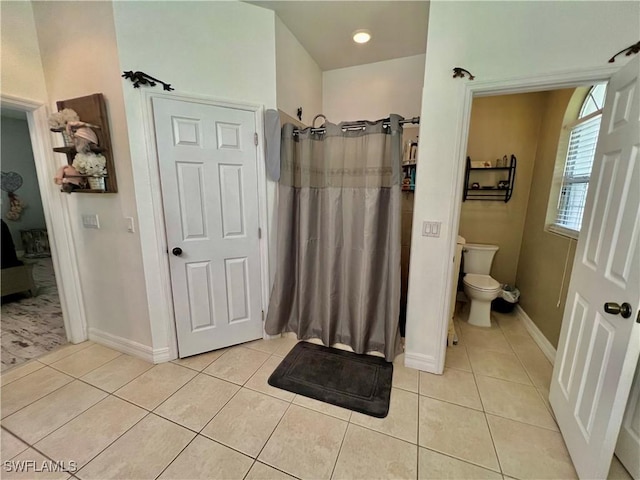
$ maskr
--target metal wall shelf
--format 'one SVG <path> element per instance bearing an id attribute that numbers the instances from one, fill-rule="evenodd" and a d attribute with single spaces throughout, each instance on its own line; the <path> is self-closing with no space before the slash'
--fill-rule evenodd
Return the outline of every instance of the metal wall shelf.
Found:
<path id="1" fill-rule="evenodd" d="M 517 161 L 515 155 L 512 154 L 508 166 L 502 167 L 487 167 L 483 168 L 471 167 L 471 160 L 468 156 L 466 160 L 465 183 L 463 193 L 463 201 L 470 200 L 493 201 L 502 201 L 506 203 L 511 199 L 515 182 L 516 166 Z M 504 183 L 504 187 L 497 186 L 499 182 Z M 478 184 L 478 187 L 473 188 L 474 183 Z M 491 181 L 491 186 L 485 183 Z M 486 175 L 489 173 L 494 173 L 494 175 Z"/>

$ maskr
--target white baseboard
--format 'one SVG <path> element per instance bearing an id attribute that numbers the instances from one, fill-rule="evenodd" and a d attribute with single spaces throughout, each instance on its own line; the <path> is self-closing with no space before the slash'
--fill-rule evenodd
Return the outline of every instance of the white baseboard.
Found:
<path id="1" fill-rule="evenodd" d="M 170 355 L 170 349 L 167 347 L 156 349 L 155 350 L 150 347 L 128 339 L 121 337 L 93 328 L 89 328 L 89 339 L 103 345 L 113 349 L 142 359 L 151 363 L 161 363 L 171 360 Z"/>
<path id="2" fill-rule="evenodd" d="M 523 323 L 528 332 L 550 362 L 553 365 L 555 361 L 556 354 L 556 350 L 553 346 L 518 303 L 516 306 L 516 313 Z"/>
<path id="3" fill-rule="evenodd" d="M 416 353 L 412 353 L 405 351 L 404 356 L 404 365 L 407 367 L 431 373 L 438 374 L 442 374 L 442 371 L 438 371 L 437 364 L 434 357 Z"/>
<path id="4" fill-rule="evenodd" d="M 167 362 L 176 358 L 171 356 L 171 350 L 168 346 L 163 348 L 153 349 L 153 363 L 157 364 Z"/>

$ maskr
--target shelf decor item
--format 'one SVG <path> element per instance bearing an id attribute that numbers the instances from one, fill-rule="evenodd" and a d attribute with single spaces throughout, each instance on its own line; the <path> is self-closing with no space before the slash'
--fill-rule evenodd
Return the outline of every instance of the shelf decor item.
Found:
<path id="1" fill-rule="evenodd" d="M 92 176 L 88 177 L 88 182 L 91 189 L 96 190 L 105 190 L 105 177 L 103 176 Z"/>
<path id="2" fill-rule="evenodd" d="M 73 146 L 73 141 L 66 125 L 70 122 L 75 122 L 80 120 L 78 115 L 72 108 L 65 108 L 62 110 L 51 114 L 48 119 L 51 132 L 52 131 L 62 133 L 64 144 L 66 146 Z"/>
<path id="3" fill-rule="evenodd" d="M 56 102 L 59 112 L 50 116 L 50 127 L 58 129 L 62 128 L 70 137 L 70 144 L 52 149 L 56 152 L 64 154 L 67 160 L 67 164 L 59 168 L 54 179 L 55 183 L 61 185 L 62 191 L 69 193 L 117 193 L 117 184 L 111 145 L 109 125 L 105 101 L 101 93 Z"/>
<path id="4" fill-rule="evenodd" d="M 72 165 L 78 173 L 87 177 L 88 183 L 91 190 L 105 190 L 106 163 L 106 159 L 102 154 L 98 154 L 91 152 L 78 152 L 75 157 Z"/>
<path id="5" fill-rule="evenodd" d="M 21 175 L 16 172 L 1 172 L 1 189 L 7 193 L 10 201 L 10 209 L 6 212 L 5 217 L 8 220 L 16 221 L 20 219 L 23 211 L 27 206 L 17 195 L 15 191 L 21 187 L 23 183 L 23 179 Z"/>

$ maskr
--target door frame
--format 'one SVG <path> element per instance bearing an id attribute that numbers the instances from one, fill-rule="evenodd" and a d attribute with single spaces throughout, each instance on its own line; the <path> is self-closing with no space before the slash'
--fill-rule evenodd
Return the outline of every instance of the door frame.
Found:
<path id="1" fill-rule="evenodd" d="M 448 224 L 455 228 L 450 229 L 452 233 L 449 243 L 448 258 L 454 258 L 462 204 L 462 195 L 457 192 L 462 192 L 464 180 L 464 169 L 471 116 L 472 101 L 474 97 L 481 97 L 534 92 L 567 88 L 607 81 L 624 65 L 620 65 L 575 70 L 571 70 L 547 74 L 486 81 L 466 81 L 462 95 L 461 110 L 458 116 L 461 126 L 455 147 L 457 162 L 454 162 L 454 176 L 455 194 L 448 213 Z M 443 302 L 444 307 L 437 334 L 441 340 L 437 344 L 438 351 L 434 352 L 436 372 L 443 372 L 447 346 L 448 320 L 448 302 Z M 449 262 L 447 268 L 444 299 L 448 299 L 452 294 L 452 278 L 459 273 L 454 271 L 453 263 Z"/>
<path id="2" fill-rule="evenodd" d="M 87 340 L 87 330 L 86 313 L 83 301 L 83 293 L 72 230 L 72 220 L 69 212 L 68 195 L 62 194 L 52 180 L 59 165 L 53 158 L 51 136 L 49 132 L 47 107 L 43 103 L 0 93 L 0 106 L 22 111 L 26 113 L 37 178 L 49 241 L 56 282 L 61 305 L 66 336 L 70 343 L 79 343 Z"/>
<path id="3" fill-rule="evenodd" d="M 147 209 L 139 203 L 138 208 L 139 215 L 147 215 L 154 229 L 145 233 L 141 226 L 140 235 L 149 256 L 143 255 L 144 270 L 154 346 L 154 359 L 156 363 L 178 358 L 178 348 L 168 251 L 168 244 L 166 234 L 166 222 L 162 200 L 159 158 L 155 136 L 155 127 L 152 102 L 154 98 L 161 98 L 253 112 L 258 138 L 257 156 L 258 194 L 258 208 L 259 227 L 262 233 L 260 240 L 261 296 L 262 310 L 266 312 L 269 295 L 269 238 L 267 206 L 267 181 L 265 164 L 263 124 L 264 110 L 263 105 L 231 101 L 204 96 L 174 92 L 164 92 L 144 91 L 142 95 L 143 122 L 145 131 L 147 179 L 150 185 L 149 196 L 150 204 Z M 166 329 L 165 340 L 156 342 L 157 327 Z M 154 345 L 166 343 L 167 347 L 158 349 Z"/>

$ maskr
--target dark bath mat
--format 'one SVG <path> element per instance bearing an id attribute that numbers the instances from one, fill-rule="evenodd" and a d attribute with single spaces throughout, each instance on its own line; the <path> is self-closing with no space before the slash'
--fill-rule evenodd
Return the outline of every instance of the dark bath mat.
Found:
<path id="1" fill-rule="evenodd" d="M 382 358 L 354 353 L 300 341 L 284 359 L 268 379 L 269 385 L 375 417 L 384 418 L 388 414 L 393 372 L 393 365 Z"/>

